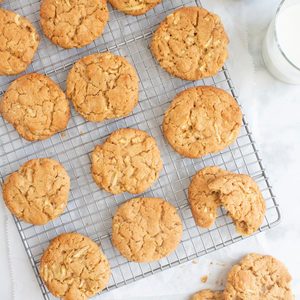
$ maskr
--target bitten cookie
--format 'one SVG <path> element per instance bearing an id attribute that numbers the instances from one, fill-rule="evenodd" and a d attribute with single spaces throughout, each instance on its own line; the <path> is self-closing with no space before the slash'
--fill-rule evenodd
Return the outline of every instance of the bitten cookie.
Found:
<path id="1" fill-rule="evenodd" d="M 207 290 L 203 290 L 197 293 L 192 296 L 191 300 L 223 300 L 224 298 L 223 292 L 221 291 L 213 291 L 206 289 Z"/>
<path id="2" fill-rule="evenodd" d="M 130 15 L 140 15 L 144 14 L 162 1 L 163 0 L 109 0 L 112 6 L 118 10 Z"/>
<path id="3" fill-rule="evenodd" d="M 90 121 L 98 122 L 109 119 L 125 116 L 132 112 L 138 101 L 138 77 L 134 68 L 128 63 L 126 59 L 120 56 L 114 55 L 108 52 L 106 53 L 97 53 L 83 58 L 76 62 L 68 75 L 67 84 L 67 97 L 71 99 L 76 110 L 86 119 Z"/>
<path id="4" fill-rule="evenodd" d="M 67 204 L 70 185 L 70 179 L 67 173 L 61 164 L 52 159 L 46 158 L 41 158 L 28 161 L 17 171 L 8 176 L 3 185 L 3 197 L 6 204 L 12 214 L 26 222 L 36 225 L 42 225 L 56 218 L 61 214 L 62 214 Z"/>
<path id="5" fill-rule="evenodd" d="M 27 140 L 34 141 L 46 139 L 66 128 L 70 117 L 70 110 L 68 101 L 64 93 L 56 83 L 49 78 L 47 76 L 35 73 L 31 73 L 23 76 L 15 80 L 9 87 L 5 93 L 0 104 L 0 112 L 5 120 L 14 126 L 20 135 Z"/>
<path id="6" fill-rule="evenodd" d="M 256 254 L 249 254 L 242 259 L 239 263 L 232 268 L 228 274 L 227 283 L 224 292 L 224 296 L 225 300 L 243 299 L 244 300 L 269 300 L 273 299 L 280 300 L 294 300 L 290 287 L 291 277 L 286 267 L 278 260 L 271 256 Z"/>
<path id="7" fill-rule="evenodd" d="M 182 225 L 181 220 L 176 211 L 176 208 L 164 200 L 159 198 L 134 198 L 121 205 L 117 210 L 113 218 L 112 231 L 112 241 L 114 245 L 120 252 L 120 253 L 130 261 L 141 262 L 149 262 L 158 260 L 168 255 L 175 250 L 181 240 L 182 232 Z"/>
<path id="8" fill-rule="evenodd" d="M 134 194 L 138 194 L 143 192 L 149 188 L 158 177 L 162 167 L 162 162 L 159 151 L 155 139 L 149 136 L 145 131 L 129 128 L 124 129 L 120 129 L 112 133 L 104 143 L 104 144 L 96 146 L 92 154 L 92 174 L 95 181 L 100 187 L 111 193 L 116 194 L 127 192 Z"/>
<path id="9" fill-rule="evenodd" d="M 87 237 L 77 233 L 68 233 L 60 235 L 52 240 L 49 246 L 45 251 L 41 259 L 40 270 L 40 275 L 50 292 L 55 296 L 65 300 L 85 300 L 104 289 L 108 284 L 111 272 L 108 260 L 96 243 Z"/>
<path id="10" fill-rule="evenodd" d="M 31 62 L 38 47 L 40 38 L 34 26 L 25 18 L 11 11 L 0 8 L 0 75 L 12 75 L 20 73 L 26 69 Z"/>
<path id="11" fill-rule="evenodd" d="M 217 167 L 213 166 L 204 168 L 195 174 L 193 177 L 188 190 L 188 197 L 192 213 L 196 224 L 202 227 L 207 228 L 211 227 L 215 221 L 217 214 L 217 209 L 221 204 L 218 194 L 210 190 L 208 186 L 208 183 L 217 178 L 226 174 L 230 173 Z"/>
<path id="12" fill-rule="evenodd" d="M 238 232 L 245 235 L 250 235 L 259 229 L 262 223 L 265 215 L 266 207 L 263 197 L 255 181 L 247 175 L 241 174 L 230 174 L 221 176 L 212 181 L 208 185 L 209 189 L 217 193 L 222 204 L 229 213 L 235 224 Z"/>
<path id="13" fill-rule="evenodd" d="M 109 18 L 109 14 L 106 0 L 69 0 L 65 1 L 47 0 L 43 0 L 41 3 L 40 16 L 40 22 L 44 33 L 53 43 L 65 48 L 79 48 L 89 44 L 101 35 Z"/>
<path id="14" fill-rule="evenodd" d="M 235 141 L 239 133 L 242 122 L 242 114 L 238 105 L 233 97 L 223 90 L 214 87 L 204 86 L 200 86 L 187 89 L 177 95 L 172 102 L 165 114 L 163 122 L 163 131 L 166 138 L 175 151 L 184 156 L 192 158 L 197 158 L 215 152 L 219 151 L 225 148 Z"/>
<path id="15" fill-rule="evenodd" d="M 166 18 L 160 25 L 154 34 L 151 44 L 151 51 L 159 63 L 166 71 L 175 76 L 187 80 L 197 80 L 206 77 L 212 76 L 216 74 L 224 64 L 228 56 L 227 51 L 228 38 L 224 30 L 224 28 L 218 16 L 200 7 L 185 7 L 177 10 Z"/>

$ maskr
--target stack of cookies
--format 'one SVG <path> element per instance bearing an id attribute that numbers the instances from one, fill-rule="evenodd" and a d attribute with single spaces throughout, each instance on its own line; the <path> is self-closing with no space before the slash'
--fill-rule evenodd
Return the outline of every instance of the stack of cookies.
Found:
<path id="1" fill-rule="evenodd" d="M 134 67 L 123 57 L 106 52 L 93 54 L 82 58 L 73 65 L 67 77 L 66 95 L 48 76 L 35 73 L 25 75 L 12 82 L 0 102 L 0 114 L 25 139 L 32 142 L 47 139 L 66 129 L 70 118 L 69 98 L 78 113 L 89 122 L 97 122 L 129 116 L 139 102 L 139 77 Z M 181 155 L 190 158 L 198 158 L 225 149 L 237 139 L 242 123 L 242 114 L 236 100 L 225 91 L 212 86 L 197 86 L 183 91 L 176 96 L 165 113 L 162 127 L 165 138 L 173 149 Z M 154 34 L 150 47 L 154 57 L 163 69 L 172 75 L 185 80 L 197 80 L 217 74 L 227 58 L 228 37 L 218 16 L 200 7 L 185 7 L 175 11 L 164 20 Z M 91 154 L 91 175 L 98 187 L 114 195 L 123 193 L 140 194 L 149 189 L 159 177 L 163 164 L 156 140 L 144 131 L 132 128 L 124 128 L 113 131 L 104 143 L 95 147 Z M 176 208 L 164 199 L 156 198 L 135 197 L 119 206 L 112 220 L 112 243 L 124 257 L 133 262 L 150 262 L 159 260 L 175 251 L 182 237 L 183 225 Z M 71 300 L 87 299 L 106 287 L 110 277 L 109 262 L 98 245 L 88 238 L 77 233 L 65 233 L 53 239 L 41 258 L 40 274 L 48 288 L 55 296 Z M 210 227 L 216 218 L 218 207 L 222 205 L 229 212 L 239 232 L 248 235 L 256 231 L 262 223 L 265 212 L 265 203 L 255 182 L 247 175 L 234 174 L 216 167 L 208 167 L 195 174 L 189 189 L 189 199 L 195 222 L 201 227 Z M 5 180 L 3 187 L 4 201 L 12 213 L 23 221 L 36 225 L 43 225 L 57 218 L 66 209 L 70 187 L 70 179 L 66 171 L 59 162 L 49 158 L 37 158 L 27 162 Z M 106 0 L 41 0 L 40 21 L 43 32 L 50 41 L 63 48 L 78 48 L 86 46 L 101 36 L 110 17 Z M 0 9 L 0 75 L 18 74 L 26 69 L 36 53 L 40 39 L 35 29 L 28 20 L 10 11 Z M 109 0 L 113 7 L 128 15 L 142 15 L 162 1 L 160 0 Z M 205 292 L 210 299 L 223 297 L 221 293 Z M 232 288 L 228 287 L 224 295 L 231 293 Z M 233 297 L 226 299 L 251 299 Z"/>

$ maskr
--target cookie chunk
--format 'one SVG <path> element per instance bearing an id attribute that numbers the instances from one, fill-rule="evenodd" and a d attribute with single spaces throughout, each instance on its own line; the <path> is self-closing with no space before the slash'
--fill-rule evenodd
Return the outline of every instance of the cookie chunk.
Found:
<path id="1" fill-rule="evenodd" d="M 90 121 L 98 122 L 109 119 L 125 116 L 132 112 L 138 101 L 138 77 L 134 68 L 129 64 L 125 58 L 108 53 L 97 53 L 83 58 L 76 62 L 68 75 L 67 84 L 67 97 L 72 100 L 75 108 L 84 118 Z"/>
<path id="2" fill-rule="evenodd" d="M 23 72 L 31 62 L 38 47 L 40 38 L 34 26 L 25 18 L 11 11 L 0 8 L 0 75 L 14 75 Z"/>
<path id="3" fill-rule="evenodd" d="M 68 101 L 64 93 L 57 84 L 47 77 L 47 76 L 35 73 L 31 73 L 23 76 L 15 80 L 9 87 L 5 93 L 0 104 L 0 112 L 5 120 L 14 126 L 20 135 L 27 140 L 31 141 L 44 140 L 61 131 L 66 128 L 70 117 L 70 110 Z"/>
<path id="4" fill-rule="evenodd" d="M 126 202 L 120 206 L 113 217 L 112 232 L 112 241 L 114 245 L 124 257 L 131 261 L 140 262 L 149 262 L 158 260 L 168 255 L 175 250 L 181 240 L 182 232 L 182 225 L 181 220 L 174 206 L 162 199 L 158 198 L 135 198 Z"/>
<path id="5" fill-rule="evenodd" d="M 85 300 L 104 289 L 108 283 L 111 273 L 109 264 L 106 257 L 96 243 L 87 237 L 77 233 L 67 233 L 60 235 L 51 241 L 50 245 L 45 251 L 41 259 L 40 270 L 40 275 L 50 292 L 55 296 L 65 300 Z"/>
<path id="6" fill-rule="evenodd" d="M 223 175 L 230 173 L 226 171 L 214 166 L 204 168 L 195 174 L 192 179 L 191 183 L 188 190 L 188 197 L 192 213 L 196 224 L 202 227 L 207 228 L 211 227 L 215 221 L 217 214 L 217 209 L 221 204 L 218 194 L 210 190 L 208 186 L 208 183 Z"/>
<path id="7" fill-rule="evenodd" d="M 67 204 L 70 185 L 70 179 L 67 173 L 61 164 L 52 159 L 46 158 L 41 158 L 28 161 L 17 171 L 8 176 L 3 185 L 3 197 L 6 204 L 12 214 L 24 221 L 36 225 L 42 225 L 56 218 L 61 214 L 62 214 Z"/>
<path id="8" fill-rule="evenodd" d="M 237 231 L 244 235 L 250 235 L 259 229 L 263 221 L 266 209 L 265 201 L 255 181 L 247 175 L 241 174 L 227 174 L 219 177 L 209 183 L 209 189 L 217 193 L 222 204 L 229 213 L 235 223 Z"/>
<path id="9" fill-rule="evenodd" d="M 68 0 L 64 1 L 48 0 L 43 0 L 41 3 L 40 16 L 40 22 L 44 33 L 53 43 L 65 48 L 79 48 L 89 44 L 101 35 L 109 18 L 109 14 L 106 0 Z"/>
<path id="10" fill-rule="evenodd" d="M 223 292 L 221 291 L 213 291 L 206 289 L 207 290 L 203 290 L 197 293 L 192 296 L 191 300 L 223 300 L 224 298 Z"/>
<path id="11" fill-rule="evenodd" d="M 286 267 L 278 260 L 271 256 L 256 254 L 249 254 L 242 259 L 238 264 L 234 266 L 228 274 L 227 283 L 224 292 L 224 296 L 225 300 L 235 300 L 239 299 L 248 300 L 269 300 L 273 299 L 280 300 L 294 300 L 290 287 L 291 277 Z"/>
<path id="12" fill-rule="evenodd" d="M 184 156 L 192 158 L 197 158 L 215 152 L 219 151 L 225 148 L 235 141 L 239 133 L 242 122 L 242 114 L 238 105 L 233 97 L 223 90 L 214 87 L 200 86 L 188 89 L 178 94 L 172 102 L 165 114 L 163 124 L 163 131 L 166 138 L 175 151 Z"/>
<path id="13" fill-rule="evenodd" d="M 212 76 L 216 74 L 224 64 L 228 56 L 227 49 L 228 39 L 223 26 L 218 16 L 200 7 L 185 7 L 177 10 L 166 18 L 160 25 L 154 34 L 151 44 L 151 51 L 159 63 L 166 71 L 175 76 L 187 80 L 198 80 L 202 78 Z"/>
<path id="14" fill-rule="evenodd" d="M 109 0 L 112 6 L 118 10 L 130 15 L 140 15 L 144 14 L 162 1 L 163 0 Z"/>
<path id="15" fill-rule="evenodd" d="M 155 139 L 150 136 L 144 131 L 130 128 L 116 130 L 110 135 L 104 144 L 96 146 L 92 154 L 92 174 L 95 181 L 100 187 L 111 193 L 116 194 L 127 192 L 134 194 L 138 194 L 143 192 L 148 189 L 159 176 L 162 166 L 162 162 L 159 151 Z"/>

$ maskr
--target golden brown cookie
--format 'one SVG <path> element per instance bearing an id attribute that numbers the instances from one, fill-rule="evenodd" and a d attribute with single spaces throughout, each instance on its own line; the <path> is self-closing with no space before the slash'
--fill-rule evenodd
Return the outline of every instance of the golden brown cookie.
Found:
<path id="1" fill-rule="evenodd" d="M 184 7 L 175 11 L 164 20 L 154 34 L 151 44 L 151 51 L 159 63 L 166 71 L 175 76 L 187 80 L 196 80 L 214 75 L 220 70 L 228 56 L 227 51 L 228 38 L 224 30 L 224 28 L 218 16 L 200 7 Z"/>
<path id="2" fill-rule="evenodd" d="M 40 270 L 40 275 L 50 292 L 55 296 L 65 300 L 85 300 L 104 289 L 108 283 L 111 273 L 109 264 L 106 257 L 96 243 L 87 237 L 77 233 L 67 233 L 60 235 L 51 241 L 50 245 L 45 251 L 41 259 Z"/>
<path id="3" fill-rule="evenodd" d="M 54 43 L 64 48 L 79 48 L 89 44 L 101 35 L 109 18 L 109 14 L 106 0 L 67 0 L 63 1 L 49 0 L 44 0 L 41 2 L 40 17 L 41 26 L 45 35 Z"/>
<path id="4" fill-rule="evenodd" d="M 130 15 L 140 15 L 144 14 L 151 9 L 161 2 L 163 0 L 109 0 L 112 6 L 118 10 Z"/>
<path id="5" fill-rule="evenodd" d="M 148 189 L 159 176 L 162 166 L 162 162 L 159 149 L 154 138 L 148 135 L 145 131 L 129 128 L 120 129 L 112 133 L 104 143 L 104 144 L 96 146 L 92 154 L 92 174 L 95 181 L 100 187 L 111 193 L 116 194 L 127 192 L 134 194 L 138 194 L 143 192 Z"/>
<path id="6" fill-rule="evenodd" d="M 193 217 L 197 225 L 202 226 L 200 227 L 208 228 L 212 226 L 217 216 L 217 209 L 221 204 L 218 194 L 210 190 L 208 186 L 208 183 L 222 175 L 229 174 L 229 172 L 214 166 L 206 167 L 201 170 L 194 175 L 188 189 L 188 197 Z"/>
<path id="7" fill-rule="evenodd" d="M 215 152 L 219 151 L 225 148 L 235 141 L 239 133 L 242 122 L 242 114 L 238 105 L 233 97 L 223 90 L 214 87 L 204 86 L 190 88 L 179 93 L 174 99 L 165 114 L 163 124 L 163 132 L 168 141 L 175 151 L 184 156 L 192 158 L 197 158 Z"/>
<path id="8" fill-rule="evenodd" d="M 64 93 L 56 83 L 46 76 L 38 73 L 32 73 L 23 76 L 15 80 L 9 87 L 5 93 L 0 104 L 0 112 L 5 120 L 13 125 L 20 135 L 27 140 L 34 141 L 46 139 L 66 128 L 70 117 L 70 112 L 69 103 Z"/>
<path id="9" fill-rule="evenodd" d="M 182 225 L 181 220 L 174 206 L 162 199 L 158 198 L 134 198 L 121 205 L 117 210 L 113 218 L 112 231 L 112 241 L 114 245 L 120 252 L 120 253 L 130 261 L 141 262 L 149 262 L 158 260 L 168 255 L 175 250 L 181 240 L 182 232 Z"/>
<path id="10" fill-rule="evenodd" d="M 227 283 L 224 292 L 224 296 L 225 300 L 276 300 L 293 300 L 294 298 L 290 287 L 291 277 L 286 267 L 278 260 L 271 256 L 256 254 L 253 253 L 246 256 L 228 272 Z"/>
<path id="11" fill-rule="evenodd" d="M 70 185 L 70 179 L 67 173 L 61 164 L 52 159 L 46 158 L 41 158 L 28 161 L 17 171 L 8 176 L 3 185 L 3 197 L 6 204 L 12 214 L 26 222 L 36 225 L 40 225 L 45 224 L 62 214 L 67 204 Z"/>
<path id="12" fill-rule="evenodd" d="M 205 290 L 201 290 L 201 291 L 197 293 L 192 296 L 191 300 L 224 300 L 224 296 L 222 291 L 214 291 L 206 289 Z"/>
<path id="13" fill-rule="evenodd" d="M 259 229 L 264 219 L 266 209 L 266 205 L 262 195 L 255 181 L 247 175 L 241 174 L 228 174 L 226 175 L 220 176 L 208 184 L 209 189 L 217 193 L 222 204 L 229 213 L 235 224 L 238 232 L 245 235 L 250 235 Z"/>
<path id="14" fill-rule="evenodd" d="M 20 73 L 26 69 L 31 62 L 38 47 L 39 43 L 39 36 L 36 30 L 30 22 L 25 18 L 11 11 L 0 8 L 0 75 L 12 75 Z"/>
<path id="15" fill-rule="evenodd" d="M 109 119 L 125 116 L 132 112 L 138 101 L 138 77 L 134 68 L 129 64 L 125 58 L 108 52 L 104 53 L 97 53 L 83 58 L 76 62 L 68 75 L 67 84 L 67 97 L 71 99 L 76 110 L 86 119 L 90 121 L 98 122 Z"/>

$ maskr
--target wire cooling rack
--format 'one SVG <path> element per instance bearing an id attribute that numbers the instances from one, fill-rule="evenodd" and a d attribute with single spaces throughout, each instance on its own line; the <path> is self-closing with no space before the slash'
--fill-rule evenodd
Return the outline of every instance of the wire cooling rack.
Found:
<path id="1" fill-rule="evenodd" d="M 240 135 L 235 143 L 221 152 L 198 159 L 188 159 L 181 157 L 173 151 L 163 138 L 161 128 L 163 114 L 172 99 L 178 92 L 191 86 L 202 85 L 212 85 L 226 90 L 238 99 L 226 66 L 215 77 L 189 83 L 170 76 L 160 68 L 152 57 L 148 47 L 152 32 L 164 17 L 178 7 L 185 5 L 201 5 L 200 1 L 176 0 L 165 0 L 145 16 L 136 17 L 126 16 L 110 8 L 110 20 L 102 37 L 90 45 L 82 49 L 64 50 L 50 43 L 43 35 L 39 26 L 39 0 L 7 0 L 3 7 L 17 12 L 29 18 L 38 30 L 42 38 L 38 53 L 27 72 L 41 72 L 49 76 L 64 88 L 67 74 L 73 63 L 81 57 L 96 52 L 109 51 L 126 57 L 137 69 L 140 79 L 140 101 L 133 114 L 125 118 L 96 124 L 84 121 L 72 108 L 72 117 L 67 128 L 64 132 L 44 141 L 32 143 L 22 139 L 10 125 L 0 118 L 0 175 L 2 182 L 7 175 L 16 170 L 29 159 L 40 157 L 52 157 L 63 163 L 71 178 L 71 191 L 67 209 L 58 219 L 43 226 L 35 226 L 22 222 L 15 218 L 15 222 L 42 292 L 44 299 L 53 299 L 39 277 L 38 268 L 41 255 L 51 239 L 63 232 L 76 231 L 88 236 L 99 244 L 109 259 L 112 270 L 112 276 L 106 291 L 111 290 L 237 242 L 243 239 L 235 230 L 234 225 L 221 208 L 214 226 L 208 230 L 196 226 L 187 202 L 187 189 L 191 178 L 197 171 L 205 166 L 216 165 L 234 172 L 246 173 L 252 176 L 259 185 L 267 204 L 267 213 L 263 224 L 259 232 L 266 230 L 278 223 L 280 219 L 280 212 L 245 118 Z M 183 238 L 177 250 L 168 257 L 150 264 L 130 263 L 120 255 L 111 243 L 111 220 L 117 206 L 133 196 L 128 194 L 114 196 L 99 189 L 93 181 L 90 172 L 90 153 L 96 145 L 103 142 L 112 131 L 125 127 L 133 127 L 145 130 L 156 138 L 164 161 L 164 167 L 159 179 L 144 196 L 161 197 L 171 202 L 177 207 L 184 224 Z M 0 95 L 4 93 L 7 87 L 16 77 L 1 77 L 0 82 Z"/>

